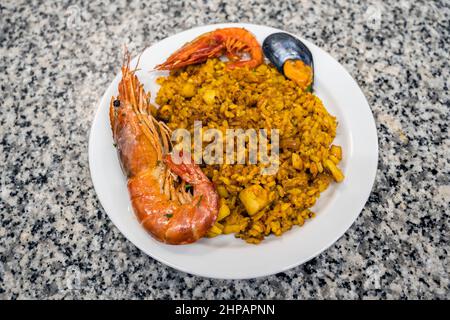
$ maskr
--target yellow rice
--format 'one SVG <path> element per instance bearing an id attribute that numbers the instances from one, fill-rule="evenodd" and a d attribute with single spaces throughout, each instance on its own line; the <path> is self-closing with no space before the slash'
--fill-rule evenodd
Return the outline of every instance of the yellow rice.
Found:
<path id="1" fill-rule="evenodd" d="M 193 131 L 194 120 L 202 121 L 204 130 L 215 127 L 224 133 L 227 128 L 279 129 L 280 137 L 280 164 L 278 172 L 274 175 L 260 175 L 261 164 L 256 165 L 244 164 L 202 165 L 203 171 L 215 184 L 221 199 L 221 204 L 218 221 L 208 234 L 210 237 L 222 234 L 232 233 L 250 243 L 258 243 L 270 234 L 279 236 L 296 225 L 300 226 L 315 215 L 310 209 L 332 180 L 341 181 L 343 176 L 337 165 L 342 157 L 341 148 L 332 144 L 336 131 L 337 122 L 335 117 L 329 114 L 318 97 L 297 87 L 295 83 L 285 78 L 271 65 L 263 64 L 253 70 L 243 69 L 227 70 L 224 63 L 217 59 L 210 59 L 205 63 L 172 72 L 170 76 L 158 78 L 158 82 L 161 86 L 155 101 L 161 106 L 157 112 L 158 118 L 166 122 L 171 129 L 184 128 Z M 241 191 L 254 185 L 269 198 L 269 204 L 255 214 L 249 215 L 239 196 Z"/>

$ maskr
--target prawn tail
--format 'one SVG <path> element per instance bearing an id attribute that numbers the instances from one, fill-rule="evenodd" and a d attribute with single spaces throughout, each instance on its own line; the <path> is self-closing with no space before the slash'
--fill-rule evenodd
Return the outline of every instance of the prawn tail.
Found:
<path id="1" fill-rule="evenodd" d="M 185 182 L 192 185 L 196 185 L 207 182 L 210 183 L 209 179 L 206 176 L 202 171 L 199 166 L 195 164 L 192 158 L 186 154 L 180 153 L 178 157 L 174 157 L 173 154 L 168 154 L 163 158 L 164 163 L 168 166 L 170 170 L 181 178 Z"/>
<path id="2" fill-rule="evenodd" d="M 183 154 L 181 151 L 177 160 L 181 161 L 175 161 L 173 154 L 169 154 L 164 157 L 164 162 L 170 170 L 181 178 L 184 182 L 193 186 L 193 190 L 194 196 L 190 205 L 195 208 L 195 218 L 192 220 L 198 222 L 193 224 L 197 234 L 206 233 L 216 220 L 219 207 L 219 198 L 214 185 L 206 176 L 198 165 L 195 164 L 192 158 L 189 154 Z M 207 220 L 210 223 L 206 223 Z"/>

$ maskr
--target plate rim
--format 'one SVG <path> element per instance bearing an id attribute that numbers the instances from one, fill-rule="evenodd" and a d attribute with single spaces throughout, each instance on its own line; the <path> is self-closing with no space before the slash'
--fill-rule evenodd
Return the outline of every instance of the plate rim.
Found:
<path id="1" fill-rule="evenodd" d="M 373 151 L 375 151 L 373 162 L 375 163 L 370 181 L 370 188 L 366 198 L 358 212 L 349 224 L 341 227 L 339 232 L 336 232 L 336 236 L 320 249 L 307 257 L 301 261 L 287 265 L 275 271 L 262 272 L 252 276 L 231 276 L 225 275 L 221 276 L 214 273 L 207 274 L 203 273 L 198 273 L 194 270 L 187 268 L 182 265 L 173 263 L 160 256 L 150 253 L 140 244 L 138 244 L 128 238 L 119 223 L 117 223 L 111 214 L 109 214 L 105 208 L 104 201 L 97 191 L 99 187 L 94 178 L 92 159 L 93 147 L 93 127 L 100 115 L 102 103 L 108 100 L 107 94 L 109 87 L 120 72 L 116 73 L 113 78 L 96 104 L 95 113 L 91 123 L 88 142 L 88 157 L 90 177 L 96 194 L 100 204 L 110 220 L 120 232 L 124 238 L 144 253 L 158 262 L 180 271 L 197 276 L 210 279 L 238 280 L 249 279 L 254 279 L 272 275 L 292 269 L 305 263 L 318 256 L 327 250 L 341 238 L 354 224 L 364 208 L 372 192 L 378 170 L 379 152 L 378 133 L 374 116 L 366 97 L 358 83 L 341 63 L 326 51 L 312 42 L 299 36 L 294 33 L 270 26 L 247 23 L 220 23 L 216 24 L 208 24 L 187 29 L 177 33 L 172 34 L 164 38 L 154 42 L 145 48 L 142 52 L 162 41 L 173 36 L 197 30 L 208 28 L 241 27 L 246 28 L 246 26 L 259 28 L 260 27 L 272 29 L 273 31 L 284 32 L 288 33 L 318 48 L 326 55 L 337 63 L 342 71 L 351 79 L 359 90 L 364 101 L 370 115 L 370 125 L 373 126 L 374 142 Z"/>

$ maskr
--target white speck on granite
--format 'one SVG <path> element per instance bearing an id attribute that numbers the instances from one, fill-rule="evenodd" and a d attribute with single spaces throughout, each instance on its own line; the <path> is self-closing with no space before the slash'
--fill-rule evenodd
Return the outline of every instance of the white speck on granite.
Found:
<path id="1" fill-rule="evenodd" d="M 412 299 L 449 298 L 450 250 L 450 175 L 449 26 L 450 2 L 403 0 L 398 2 L 326 0 L 292 1 L 163 1 L 81 1 L 71 3 L 21 0 L 0 2 L 0 161 L 1 165 L 0 220 L 0 299 L 90 299 L 182 299 L 186 298 L 283 299 L 370 299 L 377 298 Z M 335 57 L 359 83 L 369 102 L 376 120 L 380 151 L 378 172 L 372 194 L 358 219 L 339 241 L 319 256 L 305 264 L 283 273 L 253 280 L 230 281 L 205 279 L 176 271 L 146 256 L 124 238 L 107 217 L 98 200 L 90 179 L 87 149 L 89 131 L 98 99 L 118 71 L 124 43 L 136 54 L 156 41 L 191 27 L 221 22 L 248 22 L 282 28 L 312 41 Z"/>

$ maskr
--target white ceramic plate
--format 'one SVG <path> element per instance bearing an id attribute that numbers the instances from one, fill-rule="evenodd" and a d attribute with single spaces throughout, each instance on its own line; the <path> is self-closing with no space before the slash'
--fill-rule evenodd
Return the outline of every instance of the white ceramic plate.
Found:
<path id="1" fill-rule="evenodd" d="M 309 221 L 302 227 L 294 227 L 280 237 L 271 236 L 258 245 L 251 245 L 230 235 L 201 240 L 193 244 L 179 246 L 165 245 L 155 240 L 140 226 L 131 209 L 126 184 L 113 143 L 108 115 L 109 102 L 112 95 L 116 95 L 120 75 L 119 73 L 107 89 L 101 100 L 90 132 L 89 149 L 89 161 L 92 180 L 99 199 L 109 217 L 126 238 L 143 251 L 152 257 L 178 270 L 197 275 L 215 278 L 238 279 L 253 278 L 278 273 L 299 265 L 318 255 L 341 237 L 357 218 L 370 194 L 377 169 L 378 147 L 375 123 L 369 106 L 358 85 L 341 65 L 328 54 L 313 44 L 299 37 L 309 48 L 313 54 L 315 67 L 315 91 L 331 114 L 336 115 L 339 122 L 335 143 L 342 146 L 344 158 L 340 166 L 346 177 L 343 183 L 333 184 L 321 196 L 312 210 L 318 215 Z M 147 48 L 141 56 L 138 77 L 154 98 L 158 90 L 155 80 L 162 73 L 148 72 L 157 64 L 161 63 L 173 52 L 188 41 L 205 32 L 224 27 L 244 27 L 253 32 L 261 43 L 268 34 L 283 31 L 269 27 L 247 24 L 219 24 L 190 29 L 165 39 Z M 136 62 L 136 58 L 132 62 L 133 67 Z"/>

